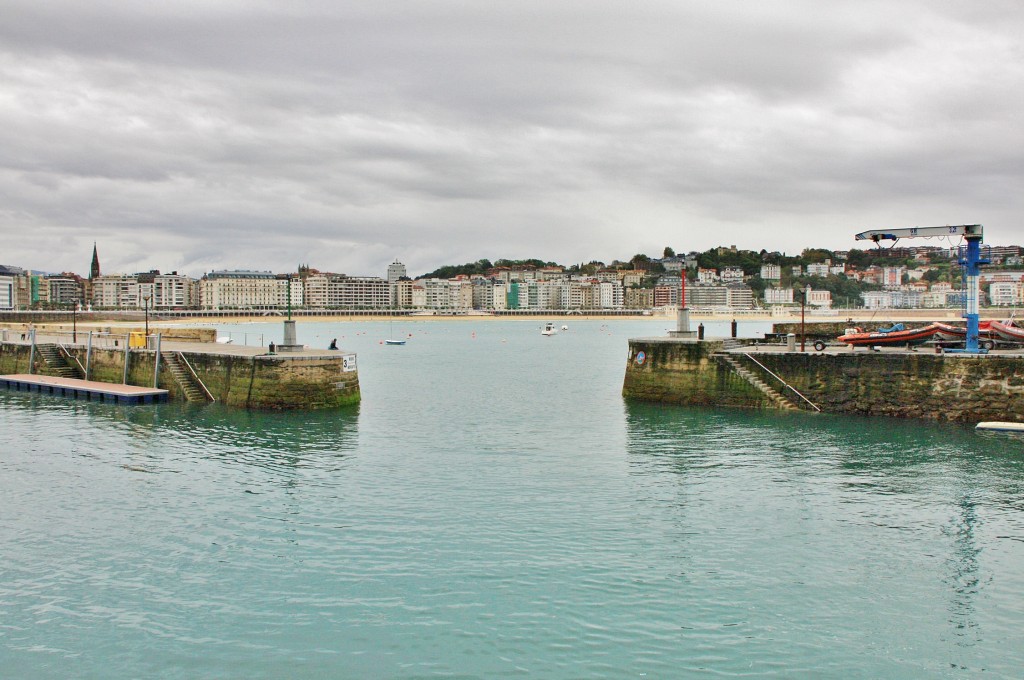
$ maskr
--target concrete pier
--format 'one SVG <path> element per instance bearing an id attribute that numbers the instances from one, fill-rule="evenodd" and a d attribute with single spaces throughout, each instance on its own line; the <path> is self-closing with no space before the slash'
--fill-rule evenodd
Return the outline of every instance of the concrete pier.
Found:
<path id="1" fill-rule="evenodd" d="M 820 351 L 790 351 L 785 344 L 768 344 L 726 339 L 695 340 L 671 338 L 631 338 L 622 392 L 624 397 L 637 400 L 700 406 L 790 410 L 924 419 L 961 422 L 997 421 L 1024 422 L 1024 352 L 1000 350 L 985 355 L 939 354 L 924 347 L 914 351 L 884 347 L 881 351 L 835 347 Z"/>
<path id="2" fill-rule="evenodd" d="M 33 351 L 31 343 L 18 341 L 0 342 L 0 374 L 28 374 L 39 376 L 86 378 L 102 384 L 152 387 L 166 391 L 172 400 L 213 401 L 244 408 L 291 410 L 335 408 L 359 403 L 360 394 L 356 355 L 348 352 L 303 349 L 285 354 L 271 354 L 264 348 L 215 343 L 161 342 L 159 353 L 154 347 L 126 347 L 123 337 L 117 345 L 82 342 L 59 345 L 60 351 Z M 43 337 L 37 340 L 36 350 L 55 344 Z"/>

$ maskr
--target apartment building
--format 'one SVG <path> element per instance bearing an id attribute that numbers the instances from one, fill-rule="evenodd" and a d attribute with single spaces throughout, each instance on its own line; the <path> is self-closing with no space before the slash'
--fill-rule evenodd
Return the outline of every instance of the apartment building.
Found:
<path id="1" fill-rule="evenodd" d="M 744 280 L 744 273 L 741 267 L 731 267 L 725 267 L 721 269 L 720 276 L 721 281 L 725 284 L 741 282 Z"/>
<path id="2" fill-rule="evenodd" d="M 794 304 L 794 290 L 790 287 L 786 288 L 766 288 L 764 292 L 764 301 L 766 305 Z"/>
<path id="3" fill-rule="evenodd" d="M 287 279 L 281 278 L 269 271 L 224 270 L 209 273 L 199 281 L 199 306 L 203 309 L 211 310 L 228 309 L 280 309 L 287 305 Z"/>
<path id="4" fill-rule="evenodd" d="M 1018 306 L 1024 303 L 1024 285 L 1019 281 L 1001 281 L 990 284 L 989 291 L 990 304 L 994 306 Z"/>
<path id="5" fill-rule="evenodd" d="M 80 305 L 84 300 L 84 288 L 81 280 L 75 277 L 62 275 L 45 277 L 45 285 L 41 286 L 40 293 L 41 299 L 45 291 L 45 299 L 52 307 L 67 307 L 73 305 Z"/>
<path id="6" fill-rule="evenodd" d="M 13 268 L 0 265 L 0 310 L 5 311 L 15 310 L 15 282 L 16 274 Z"/>
<path id="7" fill-rule="evenodd" d="M 391 306 L 391 288 L 385 279 L 378 277 L 352 277 L 344 275 L 330 275 L 328 282 L 328 307 L 336 309 L 383 309 Z"/>
<path id="8" fill-rule="evenodd" d="M 830 260 L 823 263 L 816 263 L 808 264 L 806 268 L 806 272 L 808 276 L 814 276 L 827 277 L 830 272 Z"/>
<path id="9" fill-rule="evenodd" d="M 133 274 L 108 274 L 92 278 L 92 306 L 101 309 L 141 309 L 143 303 L 137 276 Z"/>
<path id="10" fill-rule="evenodd" d="M 761 266 L 760 273 L 760 278 L 766 281 L 777 281 L 781 280 L 781 266 L 776 264 L 765 264 Z"/>
<path id="11" fill-rule="evenodd" d="M 628 309 L 648 309 L 655 306 L 654 291 L 650 288 L 626 288 L 624 291 L 624 307 Z"/>

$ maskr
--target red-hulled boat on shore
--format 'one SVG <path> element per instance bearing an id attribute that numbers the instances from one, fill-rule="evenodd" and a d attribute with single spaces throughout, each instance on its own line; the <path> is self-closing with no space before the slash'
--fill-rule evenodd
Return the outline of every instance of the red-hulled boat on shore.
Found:
<path id="1" fill-rule="evenodd" d="M 886 347 L 903 346 L 911 346 L 923 343 L 932 338 L 938 331 L 937 324 L 932 324 L 918 329 L 904 329 L 902 324 L 898 324 L 891 329 L 868 332 L 860 331 L 860 329 L 848 329 L 847 333 L 839 337 L 838 341 L 856 347 L 860 346 L 871 347 L 882 346 Z"/>
<path id="2" fill-rule="evenodd" d="M 1003 322 L 991 321 L 991 330 L 1002 340 L 1017 343 L 1024 343 L 1024 328 L 1020 328 L 1014 325 L 1009 321 Z"/>
<path id="3" fill-rule="evenodd" d="M 933 324 L 939 328 L 935 337 L 939 340 L 950 342 L 961 342 L 965 341 L 967 332 L 966 327 L 948 324 L 940 322 L 936 322 Z M 979 338 L 990 339 L 997 339 L 998 337 L 991 327 L 992 321 L 979 321 Z"/>

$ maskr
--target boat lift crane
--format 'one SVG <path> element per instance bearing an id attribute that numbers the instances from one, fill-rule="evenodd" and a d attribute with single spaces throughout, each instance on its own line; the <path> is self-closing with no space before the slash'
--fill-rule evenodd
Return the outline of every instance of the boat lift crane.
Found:
<path id="1" fill-rule="evenodd" d="M 979 347 L 979 325 L 980 265 L 990 263 L 981 257 L 981 244 L 983 237 L 983 226 L 979 224 L 928 227 L 917 227 L 887 230 L 870 230 L 855 235 L 856 240 L 870 240 L 877 243 L 882 240 L 896 241 L 901 238 L 933 237 L 938 236 L 961 236 L 966 242 L 966 248 L 961 250 L 958 262 L 965 270 L 965 310 L 964 317 L 968 323 L 964 350 L 946 350 L 953 352 L 957 351 L 972 354 L 985 354 L 987 350 Z"/>

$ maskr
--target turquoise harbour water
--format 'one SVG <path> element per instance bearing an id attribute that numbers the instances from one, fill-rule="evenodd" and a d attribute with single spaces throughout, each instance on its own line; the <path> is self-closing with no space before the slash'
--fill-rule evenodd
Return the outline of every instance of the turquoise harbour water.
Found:
<path id="1" fill-rule="evenodd" d="M 173 404 L 127 407 L 0 392 L 0 678 L 577 678 L 795 677 L 842 678 L 1021 677 L 1024 666 L 1024 439 L 957 426 L 892 420 L 677 408 L 623 402 L 620 393 L 629 337 L 663 335 L 668 321 L 569 321 L 570 330 L 545 339 L 539 321 L 299 324 L 300 341 L 325 347 L 332 337 L 358 353 L 363 402 L 355 409 L 329 413 L 267 413 Z M 220 332 L 279 340 L 277 323 L 222 328 Z M 379 344 L 390 335 L 412 336 L 403 348 Z"/>

